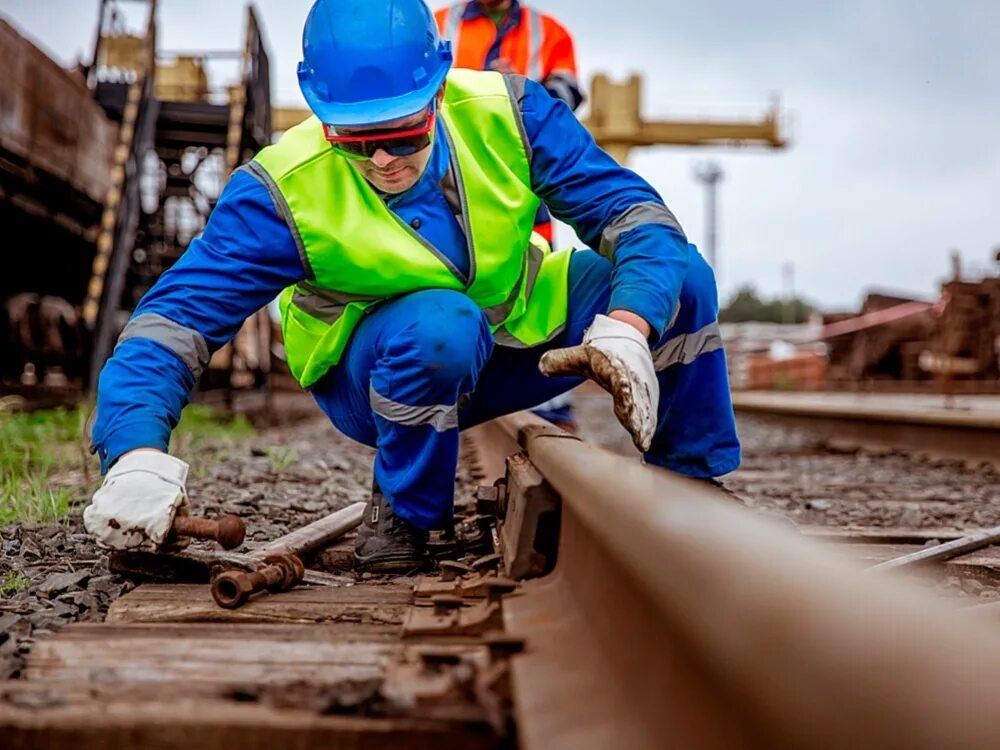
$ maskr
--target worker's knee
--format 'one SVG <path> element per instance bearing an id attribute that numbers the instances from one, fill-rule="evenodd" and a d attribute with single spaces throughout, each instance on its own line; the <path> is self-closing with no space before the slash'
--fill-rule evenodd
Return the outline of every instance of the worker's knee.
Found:
<path id="1" fill-rule="evenodd" d="M 489 356 L 492 345 L 492 340 L 485 316 L 475 303 L 462 293 L 448 290 L 427 290 L 409 295 L 406 299 L 404 325 L 389 343 L 387 356 L 405 358 L 410 364 L 409 371 L 418 377 L 445 383 L 453 383 L 470 378 L 474 379 Z"/>

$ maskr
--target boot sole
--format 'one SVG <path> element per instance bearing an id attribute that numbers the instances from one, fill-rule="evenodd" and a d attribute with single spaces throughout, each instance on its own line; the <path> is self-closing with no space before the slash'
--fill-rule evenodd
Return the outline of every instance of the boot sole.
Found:
<path id="1" fill-rule="evenodd" d="M 394 559 L 390 558 L 361 558 L 355 555 L 354 570 L 357 572 L 405 574 L 424 571 L 430 567 L 430 560 L 422 558 L 407 557 Z"/>

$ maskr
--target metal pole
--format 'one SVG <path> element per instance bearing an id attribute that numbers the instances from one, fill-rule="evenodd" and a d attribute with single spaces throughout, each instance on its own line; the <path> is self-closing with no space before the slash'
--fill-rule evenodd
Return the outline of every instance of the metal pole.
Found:
<path id="1" fill-rule="evenodd" d="M 994 527 L 976 532 L 970 535 L 931 547 L 922 549 L 916 552 L 893 558 L 873 566 L 872 569 L 893 569 L 912 565 L 920 562 L 943 561 L 978 550 L 984 547 L 1000 542 L 1000 527 Z"/>
<path id="2" fill-rule="evenodd" d="M 718 163 L 713 161 L 708 161 L 697 166 L 695 172 L 695 177 L 706 187 L 706 208 L 705 221 L 706 243 L 706 258 L 715 271 L 718 279 L 717 256 L 717 185 L 722 180 L 724 173 Z"/>
<path id="3" fill-rule="evenodd" d="M 785 262 L 782 267 L 783 287 L 782 318 L 782 323 L 789 324 L 794 322 L 794 302 L 795 298 L 794 281 L 794 264 L 791 262 Z"/>

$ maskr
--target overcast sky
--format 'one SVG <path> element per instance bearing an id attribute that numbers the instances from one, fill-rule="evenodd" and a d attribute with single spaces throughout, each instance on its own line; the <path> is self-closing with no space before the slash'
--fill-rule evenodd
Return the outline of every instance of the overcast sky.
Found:
<path id="1" fill-rule="evenodd" d="M 782 291 L 782 265 L 793 262 L 795 290 L 827 309 L 856 307 L 866 289 L 879 288 L 932 298 L 948 270 L 950 250 L 959 249 L 968 272 L 989 268 L 1000 241 L 1000 1 L 962 0 L 948 3 L 907 0 L 845 0 L 841 2 L 718 2 L 538 0 L 536 7 L 556 15 L 573 33 L 583 82 L 599 71 L 621 78 L 632 72 L 645 75 L 643 113 L 647 119 L 674 117 L 756 117 L 779 95 L 791 143 L 785 150 L 663 147 L 634 150 L 629 165 L 657 187 L 696 244 L 704 242 L 704 189 L 693 179 L 694 165 L 707 158 L 718 160 L 726 174 L 719 191 L 719 275 L 723 296 L 747 281 L 769 295 Z M 0 13 L 64 64 L 90 55 L 98 9 L 98 0 L 0 0 Z M 160 49 L 238 49 L 242 47 L 243 4 L 233 1 L 160 0 Z M 257 0 L 271 57 L 275 100 L 285 105 L 302 105 L 294 73 L 300 54 L 301 26 L 311 3 L 307 0 Z M 123 6 L 137 16 L 144 3 L 125 2 Z"/>

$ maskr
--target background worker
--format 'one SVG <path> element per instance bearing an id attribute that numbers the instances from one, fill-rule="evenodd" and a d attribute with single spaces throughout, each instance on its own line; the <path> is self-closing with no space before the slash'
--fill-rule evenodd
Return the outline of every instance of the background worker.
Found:
<path id="1" fill-rule="evenodd" d="M 549 93 L 565 102 L 574 111 L 583 102 L 584 96 L 579 87 L 573 40 L 568 31 L 551 16 L 524 5 L 517 0 L 472 0 L 453 4 L 434 12 L 441 36 L 452 43 L 455 66 L 481 70 L 494 70 L 505 74 L 516 73 L 542 84 Z"/>
<path id="2" fill-rule="evenodd" d="M 519 74 L 539 83 L 554 97 L 564 102 L 575 111 L 585 99 L 579 85 L 573 40 L 567 30 L 551 16 L 523 5 L 517 0 L 473 0 L 466 2 L 459 2 L 435 11 L 435 16 L 442 39 L 451 41 L 455 67 L 479 70 L 492 70 L 505 74 Z M 553 232 L 550 214 L 543 203 L 536 218 L 535 230 L 552 244 Z"/>
<path id="3" fill-rule="evenodd" d="M 717 317 L 717 296 L 713 274 L 653 187 L 603 152 L 567 107 L 525 77 L 451 68 L 450 44 L 439 40 L 433 17 L 421 0 L 317 0 L 305 23 L 299 84 L 315 116 L 290 129 L 231 176 L 201 235 L 141 300 L 100 376 L 93 439 L 106 478 L 83 513 L 86 529 L 107 547 L 155 549 L 164 543 L 175 513 L 185 509 L 187 464 L 166 453 L 171 431 L 212 353 L 234 336 L 244 319 L 279 294 L 288 367 L 340 432 L 376 449 L 373 490 L 355 548 L 356 568 L 379 572 L 408 572 L 426 565 L 428 532 L 452 524 L 460 429 L 537 404 L 591 377 L 612 395 L 616 414 L 648 461 L 693 477 L 710 478 L 735 470 L 741 459 Z M 531 244 L 533 218 L 542 200 L 592 248 L 552 253 Z"/>
<path id="4" fill-rule="evenodd" d="M 517 73 L 539 83 L 554 97 L 564 102 L 575 111 L 585 99 L 579 85 L 573 40 L 568 31 L 551 16 L 514 0 L 472 0 L 453 4 L 434 12 L 442 38 L 452 41 L 455 66 L 480 70 L 493 70 L 506 74 Z M 569 394 L 565 392 L 531 410 L 537 415 L 571 431 L 577 430 Z M 535 230 L 555 246 L 551 216 L 543 202 L 536 217 Z"/>

